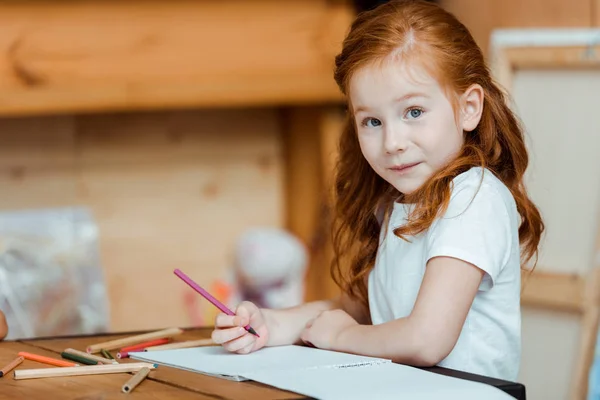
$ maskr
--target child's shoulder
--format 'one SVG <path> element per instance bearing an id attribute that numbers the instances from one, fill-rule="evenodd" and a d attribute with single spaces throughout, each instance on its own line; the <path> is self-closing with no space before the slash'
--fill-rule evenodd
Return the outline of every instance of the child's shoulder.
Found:
<path id="1" fill-rule="evenodd" d="M 449 211 L 453 209 L 459 210 L 463 210 L 470 206 L 503 206 L 508 213 L 512 215 L 516 214 L 516 203 L 512 194 L 506 185 L 488 169 L 478 167 L 474 167 L 455 177 L 452 182 L 452 192 L 449 207 Z"/>

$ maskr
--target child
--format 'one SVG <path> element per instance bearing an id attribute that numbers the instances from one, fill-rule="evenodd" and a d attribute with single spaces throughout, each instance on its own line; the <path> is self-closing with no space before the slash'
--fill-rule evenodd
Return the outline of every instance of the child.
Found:
<path id="1" fill-rule="evenodd" d="M 0 340 L 2 340 L 7 336 L 8 332 L 8 328 L 6 320 L 3 312 L 0 309 Z"/>
<path id="2" fill-rule="evenodd" d="M 230 352 L 247 353 L 268 346 L 305 343 L 318 348 L 385 358 L 415 366 L 441 366 L 509 380 L 516 380 L 520 362 L 520 267 L 537 254 L 539 240 L 544 228 L 539 212 L 526 193 L 522 178 L 529 162 L 522 131 L 499 88 L 494 84 L 481 52 L 466 27 L 439 6 L 423 1 L 392 1 L 357 17 L 336 60 L 335 78 L 348 102 L 348 124 L 340 140 L 336 182 L 333 275 L 345 294 L 338 301 L 322 301 L 282 310 L 260 309 L 248 301 L 238 305 L 235 316 L 217 315 L 212 338 Z M 248 323 L 260 334 L 258 338 L 241 328 Z"/>

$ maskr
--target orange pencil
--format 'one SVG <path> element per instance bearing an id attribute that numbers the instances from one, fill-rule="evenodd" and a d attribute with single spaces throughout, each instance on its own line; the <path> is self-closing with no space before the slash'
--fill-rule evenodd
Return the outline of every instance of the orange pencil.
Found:
<path id="1" fill-rule="evenodd" d="M 78 364 L 62 360 L 30 353 L 26 352 L 19 352 L 18 355 L 26 359 L 60 367 L 70 367 L 81 366 Z"/>

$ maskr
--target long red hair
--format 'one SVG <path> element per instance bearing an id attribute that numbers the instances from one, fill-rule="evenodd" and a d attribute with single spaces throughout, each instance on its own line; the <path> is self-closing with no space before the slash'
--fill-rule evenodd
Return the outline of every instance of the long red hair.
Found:
<path id="1" fill-rule="evenodd" d="M 397 236 L 404 237 L 425 231 L 446 208 L 450 199 L 452 179 L 474 166 L 486 168 L 496 175 L 509 189 L 514 197 L 521 220 L 519 231 L 523 266 L 537 254 L 538 246 L 544 227 L 539 211 L 527 194 L 523 181 L 523 176 L 528 165 L 528 158 L 522 127 L 508 105 L 504 94 L 492 78 L 481 51 L 466 27 L 451 14 L 435 4 L 419 0 L 389 1 L 375 9 L 358 15 L 343 43 L 343 48 L 335 61 L 335 79 L 344 95 L 348 96 L 349 81 L 358 69 L 383 60 L 395 53 L 403 62 L 414 61 L 437 79 L 457 109 L 456 96 L 462 94 L 473 84 L 479 84 L 484 90 L 484 105 L 480 123 L 474 131 L 465 133 L 465 143 L 459 155 L 444 168 L 433 175 L 410 199 L 416 204 L 406 224 L 393 230 Z M 349 110 L 347 123 L 340 140 L 335 182 L 335 201 L 333 239 L 335 256 L 332 268 L 332 276 L 341 289 L 367 304 L 367 288 L 366 279 L 375 262 L 381 228 L 375 213 L 381 210 L 389 214 L 393 200 L 403 195 L 373 171 L 361 153 L 352 112 Z"/>

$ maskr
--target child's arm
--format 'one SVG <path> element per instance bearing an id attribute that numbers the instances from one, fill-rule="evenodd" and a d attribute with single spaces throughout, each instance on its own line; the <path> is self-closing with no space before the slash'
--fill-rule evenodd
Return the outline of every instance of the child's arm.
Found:
<path id="1" fill-rule="evenodd" d="M 2 311 L 0 309 L 0 340 L 4 339 L 7 336 L 8 332 L 8 328 L 6 320 L 4 315 Z"/>
<path id="2" fill-rule="evenodd" d="M 315 318 L 324 311 L 336 309 L 341 306 L 340 302 L 336 300 L 322 300 L 303 304 L 292 308 L 276 310 L 274 309 L 262 309 L 269 330 L 270 336 L 267 346 L 274 346 L 298 343 L 307 322 Z"/>
<path id="3" fill-rule="evenodd" d="M 483 277 L 483 271 L 473 265 L 458 259 L 447 257 L 435 257 L 428 262 L 422 284 L 414 307 L 410 316 L 378 325 L 360 325 L 348 315 L 339 311 L 332 311 L 321 314 L 302 335 L 302 339 L 313 343 L 316 347 L 358 354 L 392 359 L 397 362 L 419 366 L 429 366 L 436 365 L 450 353 L 457 341 L 473 300 Z"/>

